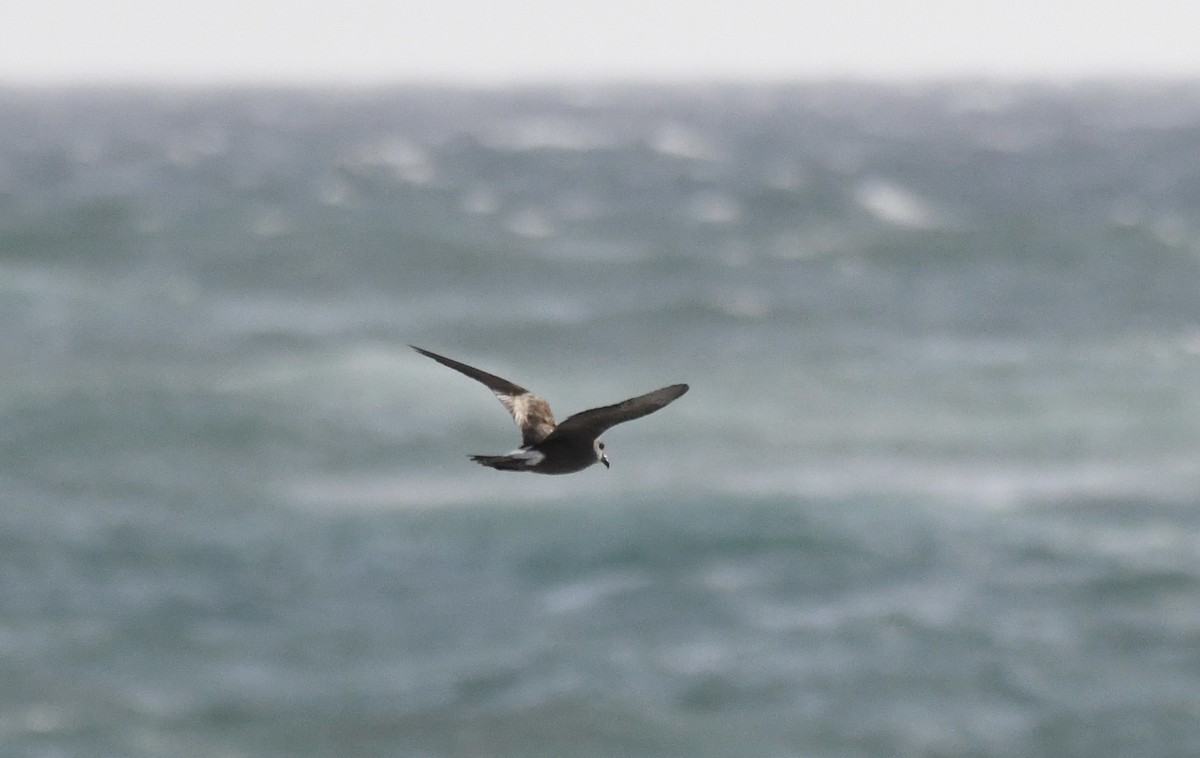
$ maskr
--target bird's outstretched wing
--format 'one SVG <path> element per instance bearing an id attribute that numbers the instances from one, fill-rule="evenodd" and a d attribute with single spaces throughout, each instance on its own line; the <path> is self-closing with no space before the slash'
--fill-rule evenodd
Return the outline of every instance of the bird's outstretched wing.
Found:
<path id="1" fill-rule="evenodd" d="M 522 433 L 522 446 L 530 446 L 543 440 L 557 427 L 548 403 L 540 397 L 515 383 L 460 362 L 418 347 L 410 345 L 414 350 L 487 386 L 496 396 L 512 416 Z"/>
<path id="2" fill-rule="evenodd" d="M 555 434 L 588 434 L 593 438 L 597 437 L 612 426 L 642 417 L 661 409 L 687 392 L 690 387 L 686 384 L 675 384 L 611 405 L 586 410 L 570 416 L 556 427 Z"/>

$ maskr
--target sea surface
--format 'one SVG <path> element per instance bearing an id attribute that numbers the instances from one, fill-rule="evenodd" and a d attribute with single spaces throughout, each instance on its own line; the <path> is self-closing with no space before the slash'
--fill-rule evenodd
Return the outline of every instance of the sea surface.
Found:
<path id="1" fill-rule="evenodd" d="M 395 756 L 416 758 L 621 756 L 1193 758 L 1200 754 L 1200 84 L 828 84 L 784 86 L 585 86 L 481 90 L 418 88 L 335 90 L 11 89 L 0 91 L 0 756 L 48 758 Z M 490 471 L 466 457 L 515 448 L 517 431 L 486 388 L 411 351 L 409 343 L 447 354 L 536 390 L 560 416 L 684 380 L 692 391 L 669 408 L 605 434 L 611 466 L 555 478 Z"/>

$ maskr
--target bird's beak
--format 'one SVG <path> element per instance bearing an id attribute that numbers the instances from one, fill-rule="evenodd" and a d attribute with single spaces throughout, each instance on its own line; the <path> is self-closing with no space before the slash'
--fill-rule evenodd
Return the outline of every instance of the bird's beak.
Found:
<path id="1" fill-rule="evenodd" d="M 606 469 L 610 468 L 610 463 L 607 455 L 602 455 L 600 460 L 606 468 Z"/>

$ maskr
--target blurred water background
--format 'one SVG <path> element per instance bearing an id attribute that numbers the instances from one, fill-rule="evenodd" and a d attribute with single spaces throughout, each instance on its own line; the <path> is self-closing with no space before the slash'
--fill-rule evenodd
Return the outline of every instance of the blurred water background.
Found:
<path id="1" fill-rule="evenodd" d="M 0 93 L 0 752 L 7 756 L 750 756 L 824 758 L 919 756 L 1196 757 L 1200 739 L 1200 85 L 963 85 L 325 90 L 11 89 Z M 523 383 L 548 398 L 560 416 L 683 380 L 693 391 L 668 409 L 605 435 L 613 465 L 562 478 L 501 474 L 469 463 L 466 454 L 507 452 L 518 436 L 485 388 L 408 350 L 413 342 Z"/>

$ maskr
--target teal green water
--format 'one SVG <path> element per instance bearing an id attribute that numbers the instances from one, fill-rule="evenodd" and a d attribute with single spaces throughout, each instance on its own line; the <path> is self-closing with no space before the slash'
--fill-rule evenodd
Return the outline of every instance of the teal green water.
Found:
<path id="1" fill-rule="evenodd" d="M 326 92 L 12 91 L 0 94 L 0 751 L 13 756 L 876 756 L 1192 756 L 1200 752 L 1200 236 L 1200 87 L 817 86 Z M 561 416 L 682 380 L 693 390 L 668 409 L 605 434 L 612 465 L 563 478 L 509 475 L 470 464 L 466 455 L 512 450 L 517 432 L 486 389 L 408 350 L 413 342 L 538 390 Z"/>

